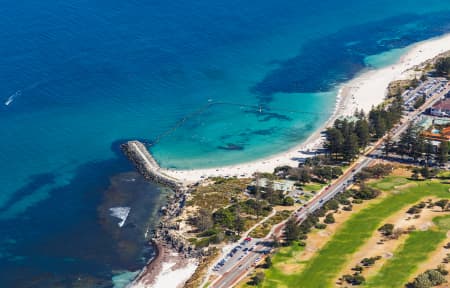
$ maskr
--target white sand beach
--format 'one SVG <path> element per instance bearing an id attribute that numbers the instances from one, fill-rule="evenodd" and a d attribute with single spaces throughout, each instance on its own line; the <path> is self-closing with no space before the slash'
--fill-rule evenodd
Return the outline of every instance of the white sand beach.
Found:
<path id="1" fill-rule="evenodd" d="M 157 257 L 150 262 L 147 266 L 133 282 L 126 288 L 144 288 L 148 287 L 157 288 L 164 288 L 168 287 L 179 288 L 183 287 L 185 283 L 194 273 L 198 266 L 196 259 L 189 259 L 184 257 L 166 246 L 157 244 L 159 252 Z"/>
<path id="2" fill-rule="evenodd" d="M 343 115 L 352 115 L 356 109 L 368 112 L 372 106 L 379 104 L 384 100 L 388 86 L 391 81 L 409 78 L 414 72 L 412 68 L 446 51 L 450 50 L 450 33 L 441 37 L 435 38 L 412 45 L 396 64 L 381 69 L 365 71 L 357 77 L 341 86 L 339 94 L 337 98 L 336 108 L 333 114 L 327 122 L 307 139 L 295 147 L 288 151 L 277 154 L 267 158 L 240 164 L 214 168 L 187 170 L 160 169 L 162 172 L 188 184 L 196 182 L 206 177 L 217 176 L 228 176 L 247 177 L 256 172 L 273 172 L 273 169 L 279 166 L 288 165 L 294 166 L 298 165 L 298 160 L 314 155 L 314 151 L 321 146 L 323 140 L 321 137 L 321 131 L 328 126 L 333 123 L 335 119 Z"/>

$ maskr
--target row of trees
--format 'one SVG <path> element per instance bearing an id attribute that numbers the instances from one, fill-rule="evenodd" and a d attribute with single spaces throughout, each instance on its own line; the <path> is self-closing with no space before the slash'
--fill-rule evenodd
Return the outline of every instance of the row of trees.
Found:
<path id="1" fill-rule="evenodd" d="M 446 57 L 438 59 L 435 65 L 435 69 L 437 74 L 440 76 L 447 77 L 447 79 L 450 75 L 450 57 Z"/>
<path id="2" fill-rule="evenodd" d="M 311 214 L 299 225 L 298 224 L 296 218 L 290 218 L 286 223 L 284 233 L 286 243 L 289 244 L 294 241 L 306 239 L 308 234 L 313 227 L 317 227 L 319 223 L 319 217 L 325 217 L 324 222 L 326 224 L 334 223 L 334 217 L 332 213 L 326 213 L 329 211 L 337 211 L 342 204 L 344 207 L 351 207 L 351 203 L 360 203 L 364 200 L 374 199 L 380 195 L 380 191 L 365 185 L 361 182 L 359 190 L 351 189 L 339 194 L 325 203 L 322 207 Z M 320 225 L 322 229 L 327 226 Z M 349 198 L 353 199 L 351 202 Z"/>
<path id="3" fill-rule="evenodd" d="M 326 140 L 325 147 L 329 153 L 328 155 L 336 160 L 341 159 L 345 161 L 352 161 L 359 155 L 360 151 L 367 147 L 370 141 L 378 139 L 384 136 L 394 125 L 400 121 L 403 111 L 403 101 L 400 95 L 391 99 L 390 103 L 386 105 L 382 105 L 372 108 L 367 118 L 363 111 L 355 113 L 356 121 L 341 120 L 337 119 L 332 127 L 327 129 L 326 134 Z"/>
<path id="4" fill-rule="evenodd" d="M 337 178 L 343 174 L 343 171 L 341 167 L 328 165 L 316 165 L 312 166 L 308 164 L 302 165 L 304 166 L 294 168 L 290 167 L 287 172 L 287 179 L 295 180 L 303 184 L 307 183 L 312 181 L 320 183 L 326 183 L 331 180 Z"/>
<path id="5" fill-rule="evenodd" d="M 443 164 L 448 162 L 449 150 L 449 143 L 445 141 L 441 142 L 437 150 L 431 142 L 424 137 L 421 128 L 410 124 L 402 134 L 398 142 L 399 143 L 386 143 L 386 154 L 394 152 L 401 156 L 401 157 L 408 156 L 416 160 L 423 158 L 427 163 L 435 158 L 438 163 Z"/>

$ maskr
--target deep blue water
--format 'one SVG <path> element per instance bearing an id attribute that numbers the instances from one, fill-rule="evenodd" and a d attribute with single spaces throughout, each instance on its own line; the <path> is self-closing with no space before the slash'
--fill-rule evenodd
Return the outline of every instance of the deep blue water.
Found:
<path id="1" fill-rule="evenodd" d="M 187 122 L 151 149 L 164 167 L 187 168 L 214 166 L 250 160 L 291 148 L 324 122 L 333 109 L 338 85 L 373 65 L 387 65 L 398 57 L 388 58 L 382 53 L 450 32 L 450 4 L 448 0 L 290 1 L 217 1 L 213 0 L 183 1 L 102 1 L 70 0 L 62 1 L 34 0 L 22 1 L 0 0 L 0 183 L 0 287 L 70 287 L 81 281 L 85 287 L 107 287 L 112 285 L 112 277 L 126 271 L 136 271 L 152 252 L 143 239 L 144 231 L 159 204 L 160 188 L 140 180 L 128 182 L 132 168 L 118 151 L 118 145 L 125 139 L 141 138 L 151 141 L 188 114 L 207 104 L 208 100 L 232 103 L 212 106 Z M 119 229 L 116 219 L 108 215 L 108 208 L 119 205 L 132 206 L 130 225 Z M 262 106 L 263 113 L 243 104 Z"/>

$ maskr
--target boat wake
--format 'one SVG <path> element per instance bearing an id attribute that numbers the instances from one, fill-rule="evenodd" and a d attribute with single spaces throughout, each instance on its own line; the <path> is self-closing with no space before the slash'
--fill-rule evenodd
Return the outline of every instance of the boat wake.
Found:
<path id="1" fill-rule="evenodd" d="M 109 214 L 114 217 L 118 218 L 122 220 L 118 224 L 119 227 L 122 227 L 124 224 L 128 216 L 131 209 L 130 207 L 114 207 L 109 209 L 111 213 Z"/>
<path id="2" fill-rule="evenodd" d="M 19 90 L 17 91 L 8 98 L 4 103 L 5 106 L 9 106 L 17 97 L 21 95 L 21 90 Z"/>

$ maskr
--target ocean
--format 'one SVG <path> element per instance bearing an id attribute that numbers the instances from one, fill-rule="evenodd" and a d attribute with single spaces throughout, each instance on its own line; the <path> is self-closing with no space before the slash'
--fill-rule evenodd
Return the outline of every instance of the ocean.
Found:
<path id="1" fill-rule="evenodd" d="M 260 1 L 155 1 L 151 0 L 107 1 L 68 0 L 64 1 L 33 0 L 23 1 L 0 0 L 0 173 L 0 287 L 123 287 L 154 253 L 144 236 L 157 220 L 157 209 L 170 192 L 159 186 L 145 181 L 133 172 L 133 168 L 119 151 L 119 144 L 130 139 L 140 139 L 153 143 L 151 150 L 160 164 L 169 168 L 190 169 L 239 163 L 264 157 L 291 148 L 323 124 L 333 111 L 339 85 L 365 70 L 383 67 L 398 60 L 411 44 L 450 32 L 450 3 L 446 0 L 428 0 L 390 1 L 386 0 Z"/>

